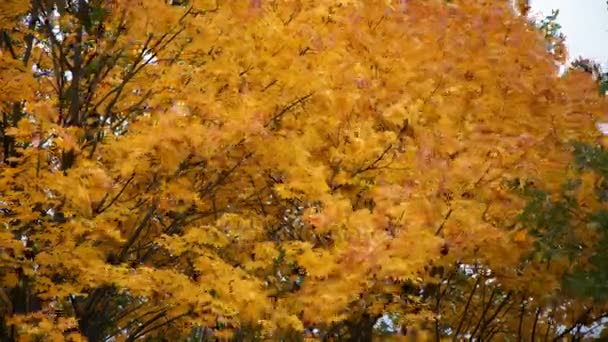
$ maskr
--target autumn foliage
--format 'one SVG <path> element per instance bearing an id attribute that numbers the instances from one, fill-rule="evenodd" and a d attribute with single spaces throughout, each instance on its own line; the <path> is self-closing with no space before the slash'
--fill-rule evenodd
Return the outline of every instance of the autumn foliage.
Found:
<path id="1" fill-rule="evenodd" d="M 587 243 L 582 254 L 547 257 L 543 252 L 561 250 L 563 242 L 543 244 L 544 221 L 535 226 L 533 200 L 556 204 L 570 178 L 582 176 L 581 186 L 570 192 L 588 213 L 605 207 L 592 188 L 601 177 L 576 165 L 573 140 L 595 146 L 600 136 L 595 126 L 607 107 L 590 75 L 574 69 L 561 78 L 555 65 L 564 53 L 547 48 L 545 36 L 506 1 L 339 1 L 335 0 L 231 1 L 31 0 L 0 3 L 0 77 L 2 106 L 0 188 L 0 334 L 4 340 L 163 340 L 227 338 L 243 339 L 312 338 L 370 340 L 375 322 L 384 315 L 394 316 L 401 333 L 420 339 L 463 334 L 484 339 L 502 336 L 533 336 L 536 330 L 559 337 L 557 326 L 577 324 L 581 313 L 600 315 L 606 308 L 574 301 L 564 293 L 563 278 L 592 257 L 598 234 L 586 228 L 586 220 L 567 217 L 568 233 Z M 545 314 L 550 306 L 561 310 L 552 324 Z M 494 330 L 495 318 L 504 312 L 502 326 Z"/>

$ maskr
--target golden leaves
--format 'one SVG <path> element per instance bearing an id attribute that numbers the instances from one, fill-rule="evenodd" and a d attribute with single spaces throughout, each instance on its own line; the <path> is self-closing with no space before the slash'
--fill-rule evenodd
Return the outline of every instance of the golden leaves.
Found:
<path id="1" fill-rule="evenodd" d="M 30 341 L 39 338 L 54 342 L 65 341 L 80 342 L 85 340 L 80 334 L 72 332 L 66 333 L 78 326 L 76 319 L 70 317 L 66 318 L 62 317 L 56 319 L 44 312 L 37 312 L 35 313 L 13 315 L 6 321 L 7 325 L 20 327 L 16 332 L 17 337 L 19 341 Z"/>
<path id="2" fill-rule="evenodd" d="M 210 226 L 202 226 L 195 228 L 189 229 L 187 233 L 182 236 L 173 236 L 163 235 L 158 238 L 157 243 L 168 250 L 173 254 L 178 256 L 187 252 L 192 252 L 203 253 L 204 247 L 206 246 L 219 248 L 228 245 L 229 241 L 224 232 L 220 231 L 218 228 Z"/>
<path id="3" fill-rule="evenodd" d="M 88 160 L 81 160 L 78 164 L 72 171 L 69 178 L 67 177 L 58 178 L 53 186 L 53 188 L 58 190 L 65 194 L 78 212 L 85 217 L 91 217 L 96 206 L 99 206 L 101 202 L 105 199 L 108 193 L 114 186 L 114 182 L 102 167 L 98 163 Z"/>
<path id="4" fill-rule="evenodd" d="M 297 258 L 298 264 L 305 268 L 310 276 L 314 278 L 326 278 L 331 275 L 335 268 L 335 257 L 331 251 L 323 250 L 319 249 L 315 250 L 311 249 L 305 249 L 301 255 Z"/>
<path id="5" fill-rule="evenodd" d="M 145 310 L 162 310 L 204 325 L 261 323 L 272 340 L 281 328 L 301 331 L 315 323 L 326 326 L 357 317 L 354 313 L 364 308 L 378 315 L 384 310 L 418 311 L 424 304 L 418 301 L 401 302 L 401 284 L 418 276 L 433 262 L 484 262 L 495 268 L 515 265 L 532 240 L 523 232 L 510 233 L 502 228 L 521 206 L 501 185 L 506 177 L 535 175 L 553 191 L 567 176 L 564 139 L 593 139 L 594 121 L 606 107 L 594 94 L 591 81 L 573 73 L 562 79 L 552 74 L 555 65 L 536 33 L 513 15 L 506 2 L 444 1 L 247 1 L 237 2 L 193 1 L 185 20 L 177 22 L 189 8 L 167 5 L 161 0 L 138 2 L 114 0 L 105 28 L 115 27 L 124 9 L 124 31 L 113 48 L 125 54 L 114 55 L 108 38 L 89 37 L 97 50 L 121 61 L 98 85 L 80 88 L 93 93 L 83 109 L 104 112 L 102 127 L 59 127 L 57 116 L 66 110 L 63 95 L 59 98 L 45 82 L 35 83 L 29 72 L 3 50 L 0 82 L 6 90 L 0 97 L 5 102 L 27 101 L 27 110 L 35 113 L 4 134 L 38 146 L 16 145 L 22 155 L 9 160 L 17 166 L 3 169 L 2 187 L 15 220 L 2 218 L 10 230 L 0 232 L 0 266 L 23 267 L 45 298 L 63 297 L 111 285 L 125 295 L 146 297 Z M 170 36 L 178 29 L 184 29 L 160 56 L 122 88 L 121 79 L 141 55 L 147 36 L 157 48 L 157 37 Z M 35 258 L 39 271 L 17 260 L 27 249 L 12 235 L 24 229 L 40 248 Z M 585 176 L 580 196 L 589 198 L 594 180 Z M 71 151 L 75 160 L 64 173 L 58 164 Z M 10 272 L 1 281 L 14 286 L 16 276 Z M 42 61 L 50 68 L 52 55 Z M 385 307 L 387 297 L 396 299 Z M 180 327 L 173 334 L 184 335 Z"/>
<path id="6" fill-rule="evenodd" d="M 11 27 L 11 25 L 14 25 L 17 20 L 19 16 L 24 15 L 28 11 L 30 7 L 30 3 L 28 1 L 18 0 L 7 0 L 0 3 L 0 29 L 6 29 Z"/>
<path id="7" fill-rule="evenodd" d="M 3 90 L 0 96 L 0 100 L 2 103 L 3 110 L 10 112 L 11 108 L 7 107 L 10 103 L 14 103 L 20 101 L 32 101 L 35 97 L 35 93 L 38 86 L 33 74 L 28 69 L 18 58 L 13 58 L 8 54 L 0 51 L 0 75 L 0 86 Z"/>
<path id="8" fill-rule="evenodd" d="M 244 263 L 243 267 L 248 270 L 266 269 L 272 265 L 274 261 L 278 259 L 280 254 L 273 242 L 262 242 L 254 244 L 251 254 L 251 258 Z"/>

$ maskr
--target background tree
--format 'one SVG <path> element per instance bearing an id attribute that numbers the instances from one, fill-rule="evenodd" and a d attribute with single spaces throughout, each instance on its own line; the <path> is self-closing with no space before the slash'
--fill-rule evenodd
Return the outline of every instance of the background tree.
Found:
<path id="1" fill-rule="evenodd" d="M 455 265 L 481 265 L 507 286 L 503 295 L 493 294 L 490 303 L 514 297 L 507 291 L 520 288 L 548 292 L 537 284 L 554 285 L 569 269 L 564 262 L 555 262 L 545 278 L 517 277 L 519 267 L 533 246 L 531 237 L 519 230 L 515 217 L 527 202 L 507 187 L 514 178 L 531 181 L 552 196 L 560 194 L 572 160 L 570 140 L 593 142 L 599 137 L 594 123 L 606 108 L 588 74 L 573 72 L 562 78 L 556 76 L 555 55 L 547 51 L 542 33 L 513 11 L 511 2 L 446 1 L 253 1 L 249 2 L 193 1 L 32 1 L 27 9 L 12 2 L 2 5 L 3 110 L 2 225 L 0 240 L 3 309 L 2 338 L 10 341 L 23 337 L 101 340 L 178 339 L 189 334 L 222 336 L 301 339 L 308 331 L 326 339 L 369 340 L 378 317 L 390 312 L 402 327 L 437 333 L 442 302 L 431 304 L 418 296 L 446 291 L 437 274 L 449 274 Z M 482 322 L 464 330 L 486 337 L 493 328 Z"/>

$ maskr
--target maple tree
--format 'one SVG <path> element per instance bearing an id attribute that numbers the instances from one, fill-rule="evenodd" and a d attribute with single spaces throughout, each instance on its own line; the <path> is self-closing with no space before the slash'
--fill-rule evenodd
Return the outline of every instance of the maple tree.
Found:
<path id="1" fill-rule="evenodd" d="M 462 265 L 481 265 L 474 273 L 487 268 L 504 288 L 487 303 L 520 302 L 528 297 L 552 299 L 559 289 L 558 279 L 571 271 L 565 259 L 528 258 L 535 240 L 550 244 L 522 227 L 516 217 L 530 204 L 509 186 L 517 178 L 523 191 L 530 182 L 556 200 L 573 170 L 572 140 L 595 144 L 599 138 L 595 125 L 607 107 L 588 74 L 575 71 L 558 78 L 555 64 L 564 54 L 546 48 L 546 35 L 513 10 L 511 1 L 224 1 L 31 0 L 0 3 L 2 108 L 2 137 L 0 261 L 0 335 L 7 340 L 117 340 L 237 337 L 275 338 L 282 336 L 369 340 L 378 317 L 392 314 L 400 326 L 439 335 L 441 300 L 430 306 L 426 295 L 442 291 L 442 276 L 467 271 Z M 475 327 L 452 325 L 457 331 L 488 336 L 493 328 L 485 319 Z M 462 285 L 447 296 L 458 309 L 468 310 Z M 471 290 L 476 315 L 484 317 L 485 296 Z M 586 187 L 581 197 L 595 211 L 603 205 Z M 595 241 L 597 237 L 574 224 L 572 231 L 585 241 Z M 465 286 L 476 278 L 460 277 Z"/>

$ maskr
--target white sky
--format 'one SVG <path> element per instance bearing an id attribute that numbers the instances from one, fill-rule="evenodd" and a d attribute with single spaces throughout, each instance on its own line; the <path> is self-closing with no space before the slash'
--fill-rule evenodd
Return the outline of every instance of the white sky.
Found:
<path id="1" fill-rule="evenodd" d="M 605 65 L 608 61 L 608 7 L 605 0 L 532 0 L 531 3 L 533 13 L 541 12 L 546 15 L 550 15 L 552 9 L 559 9 L 560 11 L 557 20 L 562 27 L 562 31 L 566 36 L 570 59 L 575 59 L 579 56 L 592 59 Z"/>

